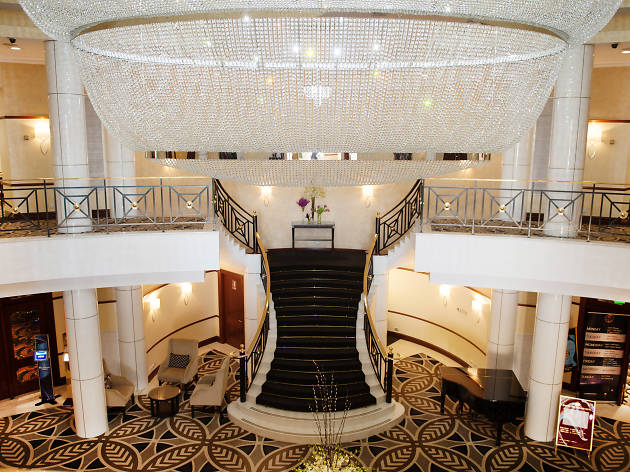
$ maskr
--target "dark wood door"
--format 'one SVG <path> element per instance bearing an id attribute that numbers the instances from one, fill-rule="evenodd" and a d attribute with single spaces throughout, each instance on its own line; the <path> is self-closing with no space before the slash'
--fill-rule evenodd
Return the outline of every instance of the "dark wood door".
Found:
<path id="1" fill-rule="evenodd" d="M 244 279 L 242 275 L 231 272 L 222 269 L 219 273 L 220 320 L 220 335 L 222 342 L 238 347 L 244 343 Z"/>
<path id="2" fill-rule="evenodd" d="M 57 346 L 52 299 L 52 294 L 42 294 L 0 299 L 0 341 L 2 345 L 3 366 L 0 376 L 0 384 L 4 384 L 0 391 L 0 395 L 12 397 L 39 389 L 38 370 L 34 360 L 34 336 L 38 334 L 47 334 L 49 338 L 50 354 L 54 384 L 59 384 L 59 375 Z"/>

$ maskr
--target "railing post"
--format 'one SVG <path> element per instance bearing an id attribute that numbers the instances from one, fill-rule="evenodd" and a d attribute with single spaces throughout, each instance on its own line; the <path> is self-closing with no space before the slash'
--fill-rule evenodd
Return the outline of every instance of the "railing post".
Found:
<path id="1" fill-rule="evenodd" d="M 596 188 L 596 184 L 593 184 L 591 194 L 591 202 L 589 214 L 589 221 L 587 233 L 587 241 L 590 241 L 592 222 L 594 203 L 595 194 Z M 601 214 L 600 217 L 601 219 Z"/>
<path id="2" fill-rule="evenodd" d="M 247 377 L 246 356 L 245 347 L 242 343 L 240 346 L 240 359 L 239 357 L 240 365 L 240 369 L 239 373 L 240 381 L 240 402 L 243 403 L 246 401 L 247 387 Z"/>
<path id="3" fill-rule="evenodd" d="M 160 197 L 162 224 L 162 232 L 166 231 L 165 230 L 165 225 L 164 206 L 164 196 L 163 192 L 164 188 L 163 183 L 163 178 L 160 178 Z"/>
<path id="4" fill-rule="evenodd" d="M 379 220 L 381 219 L 380 212 L 377 212 L 376 217 L 376 223 L 375 234 L 377 235 L 376 252 L 378 254 L 380 254 L 381 248 L 381 244 L 380 225 L 381 221 Z"/>
<path id="5" fill-rule="evenodd" d="M 259 252 L 259 248 L 256 236 L 257 230 L 258 232 L 257 219 L 257 213 L 255 210 L 253 213 L 252 225 L 252 229 L 253 249 L 254 253 L 258 253 Z"/>
<path id="6" fill-rule="evenodd" d="M 50 237 L 50 225 L 49 221 L 48 204 L 47 194 L 46 179 L 43 179 L 44 199 L 44 217 L 46 221 L 46 228 L 47 236 Z M 0 202 L 0 205 L 2 205 L 2 202 Z"/>
<path id="7" fill-rule="evenodd" d="M 386 380 L 386 402 L 390 404 L 392 400 L 393 378 L 393 371 L 394 363 L 393 361 L 394 357 L 393 352 L 393 348 L 389 346 L 387 357 Z"/>

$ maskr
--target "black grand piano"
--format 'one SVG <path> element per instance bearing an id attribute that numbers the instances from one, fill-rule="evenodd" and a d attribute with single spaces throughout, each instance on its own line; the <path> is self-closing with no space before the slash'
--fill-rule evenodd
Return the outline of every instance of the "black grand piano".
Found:
<path id="1" fill-rule="evenodd" d="M 463 408 L 463 404 L 469 405 L 470 409 L 485 416 L 497 425 L 497 433 L 496 446 L 500 445 L 503 424 L 512 421 L 517 418 L 524 416 L 525 410 L 526 395 L 514 373 L 510 370 L 484 369 L 467 369 L 456 367 L 449 367 L 443 366 L 441 370 L 442 376 L 441 413 L 444 414 L 444 404 L 446 395 L 452 397 L 455 401 L 459 401 L 458 410 L 461 415 Z"/>

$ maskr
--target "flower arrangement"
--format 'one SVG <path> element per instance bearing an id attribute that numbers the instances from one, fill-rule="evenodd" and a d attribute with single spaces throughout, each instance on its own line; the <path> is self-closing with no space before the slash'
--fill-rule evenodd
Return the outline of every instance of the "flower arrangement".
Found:
<path id="1" fill-rule="evenodd" d="M 322 205 L 318 205 L 315 211 L 317 214 L 317 223 L 320 224 L 321 224 L 321 218 L 323 213 L 331 211 L 330 210 L 325 203 L 322 207 Z"/>
<path id="2" fill-rule="evenodd" d="M 320 445 L 311 447 L 311 456 L 307 461 L 296 468 L 296 472 L 365 472 L 365 468 L 356 461 L 353 457 L 353 453 L 340 448 L 336 449 L 332 452 L 332 457 L 326 453 Z"/>
<path id="3" fill-rule="evenodd" d="M 304 216 L 305 207 L 309 204 L 309 200 L 303 196 L 297 201 L 297 204 L 301 209 Z M 306 216 L 310 223 L 310 218 L 308 214 Z"/>
<path id="4" fill-rule="evenodd" d="M 311 219 L 313 220 L 315 219 L 316 203 L 316 198 L 323 198 L 326 196 L 326 192 L 324 188 L 320 187 L 308 186 L 310 187 L 305 187 L 304 192 L 305 197 L 310 198 L 311 202 Z"/>

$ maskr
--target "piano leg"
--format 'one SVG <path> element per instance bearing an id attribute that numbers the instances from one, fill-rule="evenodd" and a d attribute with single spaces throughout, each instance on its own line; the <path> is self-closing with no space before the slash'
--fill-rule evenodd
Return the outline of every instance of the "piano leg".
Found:
<path id="1" fill-rule="evenodd" d="M 502 422 L 498 422 L 497 425 L 497 430 L 496 445 L 497 447 L 500 446 L 501 442 L 502 428 L 503 424 Z"/>

